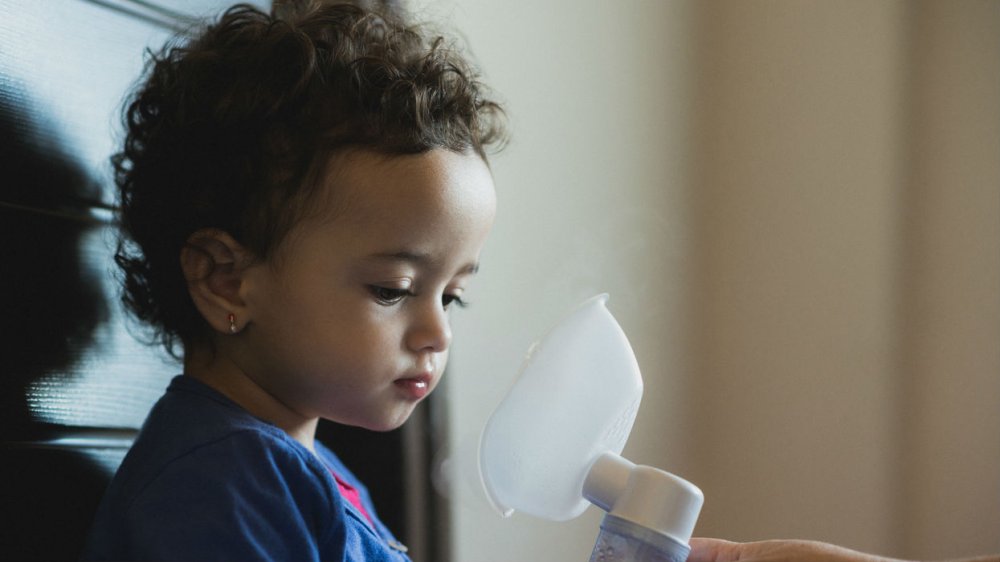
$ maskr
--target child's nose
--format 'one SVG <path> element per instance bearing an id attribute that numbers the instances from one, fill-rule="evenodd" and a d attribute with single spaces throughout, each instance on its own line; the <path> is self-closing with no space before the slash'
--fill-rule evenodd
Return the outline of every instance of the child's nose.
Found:
<path id="1" fill-rule="evenodd" d="M 420 305 L 417 318 L 409 332 L 407 343 L 412 350 L 419 352 L 424 351 L 441 352 L 447 350 L 452 338 L 449 319 L 446 311 L 439 302 L 435 302 Z"/>

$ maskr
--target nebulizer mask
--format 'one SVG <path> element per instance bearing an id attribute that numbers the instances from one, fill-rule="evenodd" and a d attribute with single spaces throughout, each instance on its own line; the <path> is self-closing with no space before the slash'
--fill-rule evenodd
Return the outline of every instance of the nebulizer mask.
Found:
<path id="1" fill-rule="evenodd" d="M 689 552 L 688 544 L 704 499 L 698 487 L 670 473 L 652 467 L 636 465 L 620 456 L 637 414 L 643 388 L 639 368 L 626 336 L 606 307 L 607 295 L 598 295 L 581 304 L 532 347 L 513 386 L 487 422 L 479 442 L 479 470 L 483 485 L 493 505 L 507 516 L 516 510 L 548 520 L 565 521 L 579 516 L 590 502 L 607 511 L 590 561 L 684 562 Z"/>

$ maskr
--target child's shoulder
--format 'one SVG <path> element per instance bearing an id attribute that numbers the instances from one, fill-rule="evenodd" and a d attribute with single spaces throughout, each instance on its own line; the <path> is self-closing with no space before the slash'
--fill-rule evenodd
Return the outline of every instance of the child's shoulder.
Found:
<path id="1" fill-rule="evenodd" d="M 279 429 L 253 417 L 201 383 L 182 376 L 173 381 L 164 397 L 157 403 L 108 490 L 96 520 L 92 551 L 107 556 L 166 553 L 204 558 L 215 552 L 228 559 L 235 553 L 256 557 L 245 549 L 255 545 L 280 558 L 291 559 L 309 558 L 307 551 L 331 542 L 343 524 L 341 500 L 331 478 L 325 476 L 323 463 Z M 141 550 L 128 550 L 128 545 L 142 545 Z"/>
<path id="2" fill-rule="evenodd" d="M 122 468 L 121 472 L 136 472 L 142 486 L 148 486 L 163 478 L 180 477 L 184 482 L 215 477 L 225 483 L 236 483 L 247 477 L 299 479 L 326 493 L 334 493 L 324 473 L 326 469 L 318 459 L 279 428 L 253 416 L 220 393 L 190 377 L 181 375 L 172 381 L 165 394 L 153 408 Z"/>

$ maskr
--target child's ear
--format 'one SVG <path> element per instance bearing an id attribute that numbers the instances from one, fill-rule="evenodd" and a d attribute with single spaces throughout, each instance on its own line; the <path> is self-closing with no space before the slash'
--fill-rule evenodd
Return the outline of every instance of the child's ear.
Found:
<path id="1" fill-rule="evenodd" d="M 219 332 L 228 333 L 241 330 L 248 320 L 245 313 L 246 308 L 241 291 L 245 270 L 253 261 L 252 254 L 227 233 L 217 229 L 202 229 L 192 234 L 180 251 L 180 263 L 192 299 L 197 309 L 212 328 Z"/>

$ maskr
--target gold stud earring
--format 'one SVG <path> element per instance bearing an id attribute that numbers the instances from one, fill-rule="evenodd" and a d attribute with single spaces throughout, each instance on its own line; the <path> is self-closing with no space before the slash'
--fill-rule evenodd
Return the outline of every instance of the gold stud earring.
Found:
<path id="1" fill-rule="evenodd" d="M 229 312 L 228 316 L 229 328 L 230 333 L 233 334 L 237 333 L 237 327 L 235 321 L 235 314 Z"/>

